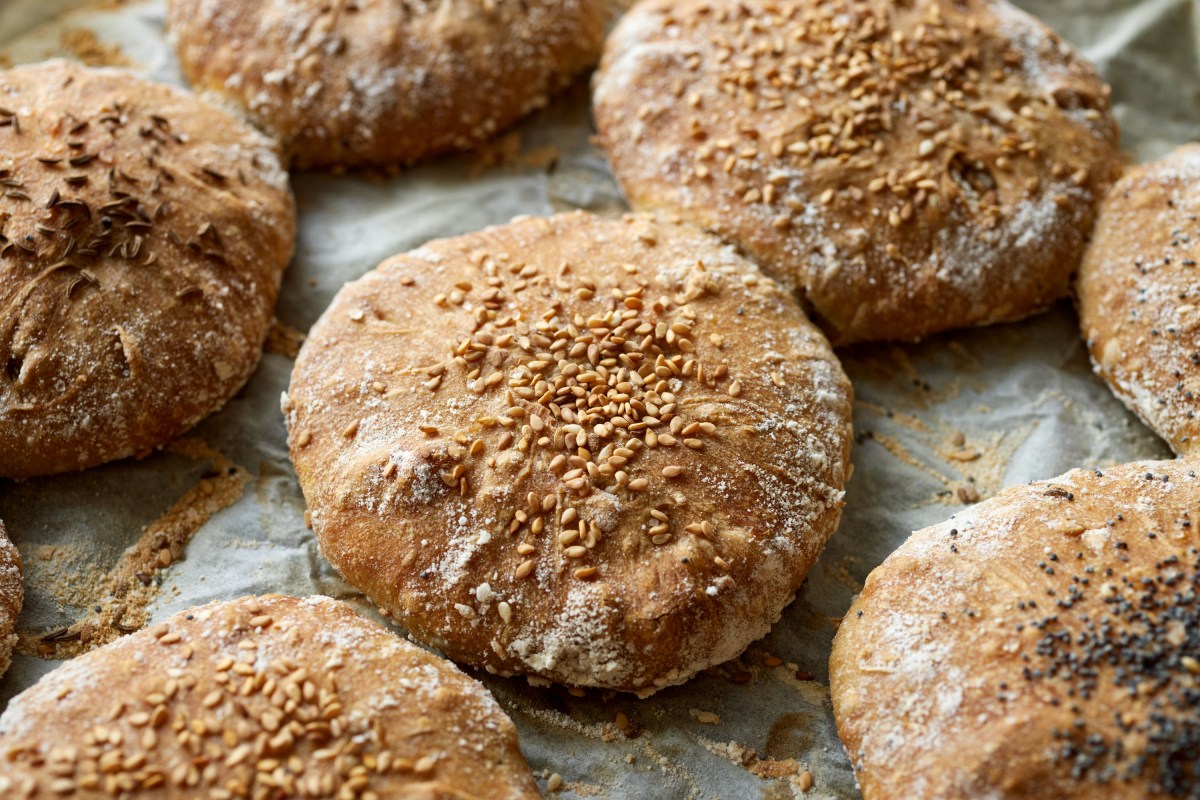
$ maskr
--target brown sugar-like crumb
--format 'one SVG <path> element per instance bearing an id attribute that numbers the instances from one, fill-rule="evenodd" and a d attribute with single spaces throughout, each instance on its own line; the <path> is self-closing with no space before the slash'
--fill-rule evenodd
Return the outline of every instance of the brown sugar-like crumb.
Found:
<path id="1" fill-rule="evenodd" d="M 305 338 L 304 333 L 282 322 L 276 318 L 270 327 L 264 347 L 264 352 L 278 354 L 292 360 L 296 358 Z"/>
<path id="2" fill-rule="evenodd" d="M 68 28 L 60 34 L 59 42 L 62 47 L 88 66 L 101 67 L 123 67 L 132 66 L 133 62 L 126 56 L 119 46 L 102 42 L 93 31 L 85 28 Z"/>
<path id="3" fill-rule="evenodd" d="M 88 609 L 88 615 L 63 628 L 47 631 L 18 630 L 18 652 L 45 658 L 72 658 L 142 628 L 149 617 L 148 607 L 160 592 L 160 576 L 176 561 L 183 559 L 190 538 L 212 515 L 238 501 L 250 479 L 250 474 L 196 438 L 173 442 L 167 451 L 211 462 L 210 471 L 160 518 L 147 526 L 137 542 L 125 552 L 115 566 L 107 572 L 89 564 L 87 556 L 59 548 L 43 548 L 27 561 L 32 579 L 48 586 L 51 596 L 65 605 Z"/>
<path id="4" fill-rule="evenodd" d="M 719 743 L 701 739 L 703 746 L 715 755 L 724 757 L 762 779 L 784 779 L 795 789 L 803 793 L 808 791 L 814 786 L 814 780 L 810 771 L 793 758 L 777 759 L 761 755 L 752 748 L 735 742 Z"/>

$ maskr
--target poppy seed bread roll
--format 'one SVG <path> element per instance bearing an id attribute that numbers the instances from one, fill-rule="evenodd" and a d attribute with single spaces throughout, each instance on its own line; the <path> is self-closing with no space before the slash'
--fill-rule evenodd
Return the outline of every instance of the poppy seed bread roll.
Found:
<path id="1" fill-rule="evenodd" d="M 1075 470 L 1051 480 L 1010 488 L 938 525 L 917 532 L 872 573 L 838 629 L 830 662 L 833 710 L 865 800 L 896 798 L 1110 798 L 1114 800 L 1161 800 L 1196 797 L 1200 784 L 1200 543 L 1195 516 L 1200 508 L 1200 480 L 1189 460 L 1135 463 L 1098 470 Z"/>

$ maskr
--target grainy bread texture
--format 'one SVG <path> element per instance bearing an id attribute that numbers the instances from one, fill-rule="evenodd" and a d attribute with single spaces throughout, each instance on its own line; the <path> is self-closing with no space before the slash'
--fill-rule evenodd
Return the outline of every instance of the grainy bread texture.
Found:
<path id="1" fill-rule="evenodd" d="M 1120 172 L 1117 126 L 1109 110 L 1109 91 L 1091 67 L 1049 29 L 1003 0 L 647 0 L 635 6 L 609 38 L 595 82 L 594 108 L 601 142 L 629 201 L 636 209 L 661 211 L 703 225 L 742 247 L 770 273 L 798 292 L 835 346 L 863 340 L 913 339 L 952 328 L 1020 319 L 1067 295 L 1101 196 Z"/>
<path id="2" fill-rule="evenodd" d="M 293 249 L 296 216 L 287 180 L 270 141 L 228 114 L 183 92 L 116 71 L 91 69 L 58 61 L 0 72 L 0 476 L 16 478 L 71 471 L 146 452 L 172 439 L 224 404 L 242 386 L 258 363 L 279 283 Z"/>
<path id="3" fill-rule="evenodd" d="M 17 643 L 15 628 L 24 600 L 21 557 L 16 548 L 9 539 L 3 523 L 0 521 L 0 677 L 4 674 L 10 665 L 13 650 Z"/>
<path id="4" fill-rule="evenodd" d="M 300 169 L 403 164 L 476 145 L 540 106 L 598 58 L 610 9 L 606 0 L 168 0 L 168 26 L 186 77 L 198 91 L 211 92 L 244 109 L 254 124 L 278 137 L 293 165 Z"/>
<path id="5" fill-rule="evenodd" d="M 67 797 L 89 800 L 112 797 L 185 800 L 217 798 L 300 798 L 448 800 L 532 800 L 540 795 L 519 749 L 514 725 L 482 686 L 449 664 L 358 616 L 350 607 L 328 598 L 261 596 L 197 607 L 68 662 L 14 699 L 0 718 L 0 795 L 9 800 Z"/>
<path id="6" fill-rule="evenodd" d="M 1160 161 L 1133 168 L 1116 184 L 1103 205 L 1092 244 L 1087 251 L 1077 285 L 1081 324 L 1095 369 L 1119 398 L 1180 454 L 1194 453 L 1200 428 L 1200 286 L 1200 145 L 1186 145 Z"/>
<path id="7" fill-rule="evenodd" d="M 426 246 L 388 261 L 342 291 L 309 335 L 284 402 L 292 456 L 323 552 L 344 575 L 424 641 L 457 659 L 503 674 L 523 673 L 569 684 L 649 693 L 737 655 L 776 621 L 837 525 L 849 467 L 851 387 L 824 337 L 806 320 L 792 297 L 730 248 L 697 229 L 632 218 L 609 222 L 581 212 L 527 220 Z"/>
<path id="8" fill-rule="evenodd" d="M 1136 463 L 1095 471 L 1074 470 L 1053 480 L 1012 488 L 944 523 L 917 532 L 871 574 L 836 635 L 830 666 L 833 712 L 866 800 L 889 798 L 1111 798 L 1117 800 L 1200 797 L 1200 537 L 1194 517 L 1200 507 L 1200 480 L 1188 460 Z"/>

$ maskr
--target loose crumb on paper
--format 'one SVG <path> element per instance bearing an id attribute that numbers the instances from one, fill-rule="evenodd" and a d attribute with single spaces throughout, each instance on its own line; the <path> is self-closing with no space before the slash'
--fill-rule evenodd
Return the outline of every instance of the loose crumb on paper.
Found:
<path id="1" fill-rule="evenodd" d="M 297 329 L 287 325 L 275 318 L 270 326 L 264 346 L 264 352 L 281 355 L 291 360 L 295 360 L 306 338 L 305 334 Z"/>
<path id="2" fill-rule="evenodd" d="M 85 65 L 97 67 L 123 67 L 132 66 L 133 62 L 126 56 L 119 46 L 102 42 L 93 31 L 85 28 L 68 28 L 61 33 L 59 39 L 60 46 L 73 55 Z"/>
<path id="3" fill-rule="evenodd" d="M 149 619 L 149 605 L 159 593 L 162 573 L 183 557 L 189 540 L 215 513 L 233 504 L 242 496 L 251 479 L 249 473 L 198 439 L 180 439 L 166 448 L 170 452 L 212 464 L 203 478 L 161 517 L 145 527 L 137 542 L 127 549 L 110 572 L 87 564 L 86 555 L 67 547 L 40 547 L 29 561 L 32 578 L 49 587 L 50 595 L 65 605 L 87 609 L 87 615 L 68 626 L 49 631 L 18 630 L 18 652 L 44 658 L 69 658 L 96 648 L 143 627 Z"/>
<path id="4" fill-rule="evenodd" d="M 814 780 L 811 772 L 794 758 L 780 759 L 760 756 L 755 750 L 733 741 L 722 743 L 700 737 L 699 742 L 710 752 L 726 759 L 764 780 L 775 779 L 786 780 L 790 787 L 802 794 L 813 788 Z"/>

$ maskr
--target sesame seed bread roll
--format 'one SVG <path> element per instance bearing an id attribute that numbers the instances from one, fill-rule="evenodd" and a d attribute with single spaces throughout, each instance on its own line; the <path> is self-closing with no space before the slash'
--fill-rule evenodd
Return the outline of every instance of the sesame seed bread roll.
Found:
<path id="1" fill-rule="evenodd" d="M 769 273 L 796 291 L 835 346 L 866 340 L 916 339 L 939 331 L 1023 318 L 1067 295 L 1100 199 L 1119 172 L 1118 129 L 1110 110 L 1109 91 L 1091 67 L 1045 26 L 1003 0 L 647 0 L 636 5 L 611 34 L 593 88 L 599 139 L 632 207 L 681 216 L 739 245 Z"/>
<path id="2" fill-rule="evenodd" d="M 533 800 L 539 793 L 518 746 L 515 728 L 483 686 L 447 663 L 362 618 L 344 604 L 321 596 L 301 599 L 271 595 L 213 603 L 193 609 L 69 661 L 12 700 L 0 720 L 0 796 L 12 800 L 66 797 L 88 800 L 110 797 L 184 800 L 250 798 L 466 800 Z"/>
<path id="3" fill-rule="evenodd" d="M 295 225 L 293 200 L 272 143 L 226 113 L 183 92 L 122 73 L 54 61 L 0 73 L 0 477 L 19 478 L 72 471 L 147 452 L 182 433 L 219 408 L 244 384 L 258 363 L 281 277 L 292 253 Z"/>
<path id="4" fill-rule="evenodd" d="M 1195 453 L 1200 420 L 1200 308 L 1197 304 L 1200 250 L 1200 145 L 1192 144 L 1176 150 L 1161 161 L 1132 168 L 1112 189 L 1102 208 L 1093 241 L 1086 254 L 1077 284 L 1081 325 L 1096 373 L 1106 381 L 1115 394 L 1179 454 Z"/>
<path id="5" fill-rule="evenodd" d="M 23 606 L 24 596 L 22 574 L 23 564 L 19 553 L 8 537 L 7 532 L 2 522 L 0 522 L 0 677 L 4 674 L 10 665 L 12 653 L 17 643 L 15 629 L 18 617 Z"/>
<path id="6" fill-rule="evenodd" d="M 980 799 L 1059 798 L 1138 800 L 1196 797 L 1200 787 L 1200 536 L 1192 516 L 1200 506 L 1200 480 L 1188 461 L 1135 463 L 1096 471 L 1074 470 L 1052 480 L 1013 487 L 941 524 L 917 532 L 873 572 L 839 628 L 829 665 L 833 710 L 865 800 L 900 798 Z"/>
<path id="7" fill-rule="evenodd" d="M 823 336 L 807 321 L 792 297 L 727 246 L 697 229 L 634 218 L 611 222 L 581 212 L 526 220 L 426 246 L 386 261 L 374 272 L 344 288 L 308 336 L 284 401 L 291 453 L 322 551 L 346 578 L 404 624 L 416 638 L 458 660 L 502 674 L 524 674 L 575 686 L 593 686 L 647 694 L 735 656 L 776 622 L 837 525 L 849 470 L 851 387 Z"/>
<path id="8" fill-rule="evenodd" d="M 547 102 L 599 58 L 611 0 L 194 0 L 167 0 L 167 25 L 187 80 L 195 87 L 241 109 L 255 125 L 279 138 L 294 169 L 402 165 L 475 146 Z"/>

